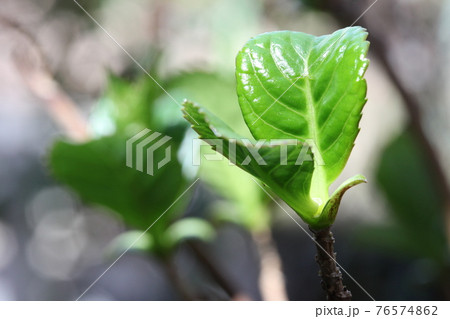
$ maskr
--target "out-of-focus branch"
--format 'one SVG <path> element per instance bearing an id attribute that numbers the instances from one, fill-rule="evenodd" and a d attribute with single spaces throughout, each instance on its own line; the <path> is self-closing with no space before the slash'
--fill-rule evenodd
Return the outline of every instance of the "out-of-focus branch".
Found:
<path id="1" fill-rule="evenodd" d="M 67 136 L 73 140 L 79 142 L 85 141 L 89 139 L 86 120 L 80 113 L 78 107 L 53 78 L 38 44 L 32 36 L 18 24 L 4 17 L 0 17 L 0 24 L 21 36 L 20 40 L 12 52 L 12 58 L 17 68 L 31 92 L 43 101 L 49 114 L 52 118 L 64 131 Z"/>
<path id="2" fill-rule="evenodd" d="M 174 256 L 170 256 L 164 259 L 165 263 L 164 263 L 167 274 L 171 282 L 178 293 L 183 300 L 188 301 L 195 300 L 198 299 L 194 296 L 192 291 L 188 287 L 181 277 L 180 277 L 176 267 L 175 260 Z"/>
<path id="3" fill-rule="evenodd" d="M 212 277 L 225 291 L 229 295 L 232 300 L 236 301 L 251 300 L 249 296 L 238 289 L 219 267 L 212 259 L 210 255 L 207 251 L 205 246 L 202 242 L 194 240 L 189 240 L 187 243 L 194 253 L 197 258 L 201 263 L 208 271 Z"/>
<path id="4" fill-rule="evenodd" d="M 280 258 L 272 237 L 271 230 L 254 233 L 253 238 L 258 248 L 261 262 L 261 267 L 259 284 L 263 300 L 270 301 L 284 301 L 288 300 L 283 272 L 282 271 L 282 266 Z"/>

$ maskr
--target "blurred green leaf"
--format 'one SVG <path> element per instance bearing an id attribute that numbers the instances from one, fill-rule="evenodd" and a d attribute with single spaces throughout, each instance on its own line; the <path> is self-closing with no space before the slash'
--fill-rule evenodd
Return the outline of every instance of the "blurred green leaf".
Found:
<path id="1" fill-rule="evenodd" d="M 116 237 L 108 246 L 105 253 L 108 258 L 113 260 L 122 255 L 126 251 L 141 252 L 145 254 L 152 250 L 154 247 L 154 241 L 152 235 L 149 233 L 143 233 L 142 231 L 132 230 L 123 233 Z"/>
<path id="2" fill-rule="evenodd" d="M 168 227 L 164 235 L 165 243 L 169 248 L 173 248 L 183 241 L 191 239 L 196 239 L 208 242 L 213 240 L 216 235 L 216 231 L 211 225 L 211 224 L 204 220 L 199 218 L 184 218 L 175 222 Z"/>
<path id="3" fill-rule="evenodd" d="M 219 203 L 214 203 L 215 218 L 220 221 L 226 221 L 236 223 L 252 231 L 259 231 L 267 229 L 270 223 L 270 214 L 268 206 L 268 198 L 266 195 L 250 176 L 236 166 L 229 164 L 228 160 L 222 161 L 203 161 L 201 165 L 200 174 L 202 181 L 212 186 L 217 193 L 225 199 L 229 201 L 229 205 L 223 205 Z"/>
<path id="4" fill-rule="evenodd" d="M 183 73 L 178 75 L 168 82 L 168 86 L 172 93 L 180 97 L 181 101 L 185 99 L 195 101 L 201 105 L 210 105 L 210 110 L 212 111 L 226 123 L 230 123 L 230 127 L 239 134 L 246 136 L 250 133 L 242 117 L 236 115 L 239 111 L 239 107 L 238 100 L 236 96 L 235 85 L 235 80 L 232 78 L 224 77 L 213 73 L 193 72 L 191 73 Z"/>
<path id="5" fill-rule="evenodd" d="M 444 200 L 438 196 L 439 192 L 433 180 L 430 168 L 423 151 L 414 139 L 412 133 L 406 131 L 391 142 L 383 152 L 377 171 L 377 183 L 385 195 L 392 209 L 389 216 L 391 217 L 390 224 L 385 226 L 381 225 L 368 227 L 361 234 L 374 245 L 400 253 L 417 257 L 426 257 L 431 258 L 438 262 L 443 263 L 448 253 L 446 242 L 443 218 L 444 206 Z"/>
<path id="6" fill-rule="evenodd" d="M 172 99 L 164 100 L 164 103 L 157 106 L 155 102 L 162 96 L 166 96 L 154 82 L 153 80 L 146 76 L 138 78 L 135 82 L 131 82 L 113 75 L 110 75 L 107 89 L 91 113 L 90 119 L 91 129 L 98 135 L 110 135 L 116 133 L 127 134 L 141 130 L 145 128 L 151 128 L 158 131 L 165 130 L 167 127 L 181 123 L 181 121 L 177 123 L 174 119 L 179 118 L 179 106 Z M 168 115 L 171 117 L 171 121 L 163 121 Z"/>
<path id="7" fill-rule="evenodd" d="M 227 210 L 217 209 L 215 203 L 212 208 L 217 214 L 213 217 L 223 221 L 232 221 L 252 230 L 267 229 L 270 218 L 267 206 L 267 196 L 251 178 L 248 174 L 226 161 L 209 161 L 203 160 L 198 173 L 204 183 L 212 186 L 213 190 L 225 199 L 229 201 L 232 206 L 228 205 Z M 181 73 L 172 79 L 168 83 L 171 94 L 197 101 L 203 105 L 211 105 L 211 110 L 226 122 L 230 123 L 233 130 L 245 136 L 251 135 L 242 117 L 236 117 L 239 107 L 235 91 L 235 80 L 212 73 L 199 72 Z M 202 153 L 206 148 L 201 148 Z M 242 189 L 247 190 L 242 193 Z"/>
<path id="8" fill-rule="evenodd" d="M 166 165 L 155 171 L 154 177 L 126 166 L 126 154 L 125 149 L 126 137 L 116 135 L 95 140 L 82 144 L 75 144 L 63 141 L 56 142 L 50 154 L 50 162 L 52 171 L 56 178 L 76 191 L 84 201 L 105 206 L 119 213 L 126 224 L 137 229 L 145 229 L 170 206 L 184 188 L 185 182 L 181 172 L 181 167 L 177 160 L 172 160 Z M 159 158 L 163 158 L 163 154 L 154 153 L 156 162 Z M 165 218 L 157 224 L 164 224 Z M 167 213 L 168 217 L 173 213 Z"/>

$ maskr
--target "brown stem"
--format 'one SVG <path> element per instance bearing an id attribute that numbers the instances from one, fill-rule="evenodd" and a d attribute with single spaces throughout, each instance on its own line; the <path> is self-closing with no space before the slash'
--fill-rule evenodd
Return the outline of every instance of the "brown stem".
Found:
<path id="1" fill-rule="evenodd" d="M 352 297 L 351 292 L 344 286 L 341 272 L 336 263 L 336 254 L 334 251 L 334 238 L 329 227 L 321 230 L 316 230 L 310 229 L 314 235 L 317 251 L 316 260 L 319 266 L 320 270 L 319 274 L 322 279 L 322 288 L 326 291 L 328 300 L 333 301 L 350 301 Z"/>

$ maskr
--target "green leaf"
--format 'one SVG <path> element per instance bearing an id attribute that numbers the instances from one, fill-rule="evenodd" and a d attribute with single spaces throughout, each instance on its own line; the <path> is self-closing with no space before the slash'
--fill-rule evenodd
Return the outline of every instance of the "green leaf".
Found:
<path id="1" fill-rule="evenodd" d="M 443 264 L 448 256 L 448 248 L 445 233 L 445 225 L 443 218 L 445 211 L 445 199 L 441 196 L 433 177 L 433 173 L 427 160 L 424 149 L 416 141 L 412 132 L 408 130 L 392 140 L 382 154 L 377 170 L 377 183 L 391 206 L 390 215 L 390 221 L 393 225 L 383 225 L 384 229 L 383 233 L 394 232 L 391 236 L 403 237 L 403 239 L 387 242 L 385 247 L 403 254 L 410 253 L 418 257 L 424 257 L 431 258 Z M 372 241 L 379 246 L 378 238 L 374 237 Z M 404 244 L 408 244 L 409 248 L 405 249 Z"/>
<path id="2" fill-rule="evenodd" d="M 348 159 L 358 132 L 362 109 L 366 101 L 366 82 L 363 77 L 368 64 L 366 57 L 369 44 L 366 40 L 367 34 L 361 27 L 349 27 L 329 35 L 318 37 L 298 32 L 285 31 L 266 33 L 251 39 L 238 54 L 236 64 L 237 91 L 241 110 L 245 121 L 254 138 L 264 146 L 259 150 L 261 155 L 270 158 L 269 165 L 240 165 L 240 161 L 252 152 L 247 143 L 239 142 L 242 138 L 216 118 L 188 102 L 184 103 L 186 116 L 202 139 L 223 139 L 238 150 L 240 155 L 236 165 L 263 181 L 273 191 L 284 200 L 313 228 L 321 228 L 329 226 L 333 223 L 342 197 L 347 189 L 366 180 L 361 176 L 357 176 L 343 184 L 330 199 L 329 188 L 342 171 Z M 310 158 L 315 161 L 301 162 L 291 160 L 306 145 L 312 152 Z M 298 143 L 293 147 L 288 146 L 291 161 L 284 166 L 279 148 L 293 142 Z M 230 150 L 225 148 L 219 152 L 230 158 Z M 273 145 L 266 140 L 276 140 L 281 142 Z"/>
<path id="3" fill-rule="evenodd" d="M 120 256 L 126 251 L 143 253 L 147 253 L 154 248 L 154 241 L 153 236 L 149 233 L 143 233 L 142 231 L 134 230 L 130 230 L 122 233 L 112 240 L 112 242 L 108 245 L 106 249 L 105 254 L 110 260 L 115 260 Z"/>
<path id="4" fill-rule="evenodd" d="M 134 83 L 111 74 L 108 79 L 108 86 L 92 111 L 89 118 L 90 130 L 97 136 L 111 135 L 117 132 L 124 132 L 139 128 L 151 127 L 155 128 L 151 120 L 154 116 L 154 110 L 152 107 L 154 100 L 160 95 L 160 91 L 155 86 L 151 79 L 144 77 L 138 79 Z"/>
<path id="5" fill-rule="evenodd" d="M 175 222 L 168 227 L 164 234 L 165 244 L 167 245 L 168 249 L 172 249 L 176 246 L 183 241 L 191 239 L 195 239 L 207 242 L 213 241 L 217 233 L 210 223 L 205 220 L 199 218 L 191 217 L 189 218 L 184 218 Z"/>
<path id="6" fill-rule="evenodd" d="M 323 209 L 322 216 L 333 223 L 335 219 L 342 199 L 342 198 L 346 191 L 355 186 L 362 183 L 367 183 L 366 178 L 362 175 L 359 174 L 355 176 L 344 181 L 332 195 Z"/>
<path id="7" fill-rule="evenodd" d="M 251 230 L 263 230 L 269 227 L 270 214 L 267 205 L 268 197 L 254 181 L 250 175 L 236 166 L 231 166 L 224 160 L 222 161 L 203 161 L 200 168 L 195 167 L 195 171 L 204 183 L 211 187 L 216 193 L 228 201 L 227 208 L 222 204 L 214 203 L 211 210 L 212 216 L 216 221 L 223 221 L 236 223 Z M 236 132 L 243 136 L 250 135 L 247 125 L 242 117 L 236 117 L 239 107 L 235 92 L 235 81 L 233 74 L 196 72 L 184 72 L 173 77 L 165 86 L 174 98 L 181 97 L 194 101 L 201 105 L 208 105 L 208 109 L 225 122 Z M 158 99 L 157 104 L 164 99 L 166 104 L 171 102 L 169 97 Z M 184 164 L 191 165 L 190 155 Z M 202 153 L 212 151 L 201 148 Z M 170 121 L 174 121 L 173 116 Z M 247 190 L 242 193 L 242 189 Z M 227 178 L 223 178 L 224 174 Z"/>
<path id="8" fill-rule="evenodd" d="M 199 134 L 201 139 L 212 145 L 212 148 L 231 160 L 236 165 L 259 179 L 298 212 L 308 223 L 315 224 L 320 222 L 316 216 L 318 205 L 309 195 L 314 164 L 312 154 L 305 154 L 303 150 L 311 148 L 305 143 L 299 142 L 295 145 L 288 145 L 292 141 L 279 140 L 275 143 L 260 141 L 256 144 L 236 134 L 222 121 L 206 110 L 190 102 L 185 101 L 183 111 L 187 120 L 191 121 L 193 129 Z M 281 165 L 280 156 L 284 147 L 286 151 L 286 165 Z M 261 158 L 256 159 L 252 156 L 257 152 Z M 301 158 L 310 155 L 310 160 Z M 302 165 L 296 165 L 300 158 Z M 221 140 L 222 148 L 217 146 Z M 234 156 L 230 153 L 235 148 Z"/>
<path id="9" fill-rule="evenodd" d="M 182 176 L 180 164 L 174 159 L 166 165 L 155 171 L 154 177 L 126 166 L 126 155 L 125 146 L 127 137 L 115 135 L 81 144 L 76 144 L 63 141 L 56 142 L 50 153 L 50 161 L 52 173 L 59 181 L 64 183 L 77 192 L 84 201 L 106 207 L 118 213 L 127 225 L 139 229 L 145 229 L 157 219 L 173 202 L 185 187 L 186 182 Z M 157 231 L 175 217 L 170 211 L 152 228 L 152 232 Z M 159 156 L 163 158 L 164 154 L 154 153 L 155 159 Z M 173 211 L 177 210 L 174 206 Z"/>
<path id="10" fill-rule="evenodd" d="M 226 200 L 226 203 L 222 200 L 216 201 L 212 206 L 213 217 L 220 222 L 230 222 L 238 224 L 252 231 L 260 231 L 267 230 L 270 226 L 270 212 L 267 204 L 269 199 L 260 186 L 254 182 L 251 176 L 241 169 L 234 165 L 230 165 L 226 160 L 221 161 L 203 161 L 199 171 L 199 175 L 202 181 L 212 188 L 215 192 Z M 245 192 L 241 191 L 245 188 Z"/>
<path id="11" fill-rule="evenodd" d="M 238 54 L 236 65 L 237 91 L 243 116 L 255 139 L 297 139 L 314 143 L 316 156 L 321 158 L 325 164 L 315 168 L 311 196 L 319 198 L 325 203 L 328 198 L 328 188 L 339 175 L 345 166 L 359 131 L 358 125 L 361 117 L 361 111 L 366 101 L 366 81 L 362 78 L 369 62 L 365 57 L 370 43 L 365 41 L 367 34 L 361 27 L 351 27 L 336 31 L 332 34 L 318 37 L 299 32 L 286 31 L 266 33 L 251 39 Z"/>
<path id="12" fill-rule="evenodd" d="M 229 124 L 234 131 L 245 136 L 250 134 L 245 122 L 242 117 L 237 118 L 236 115 L 239 110 L 239 106 L 235 91 L 235 80 L 233 76 L 226 76 L 213 73 L 193 72 L 188 73 L 182 73 L 178 75 L 169 82 L 167 89 L 173 94 L 180 97 L 181 101 L 185 99 L 192 101 L 196 101 L 199 105 L 207 105 L 209 110 L 219 117 L 225 122 Z"/>

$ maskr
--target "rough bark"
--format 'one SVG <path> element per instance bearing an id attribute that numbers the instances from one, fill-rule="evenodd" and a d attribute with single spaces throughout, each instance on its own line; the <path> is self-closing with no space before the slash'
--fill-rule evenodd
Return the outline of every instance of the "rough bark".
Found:
<path id="1" fill-rule="evenodd" d="M 336 254 L 334 251 L 334 238 L 329 227 L 321 230 L 311 230 L 314 234 L 317 251 L 316 260 L 320 269 L 319 274 L 322 279 L 322 288 L 326 291 L 328 300 L 333 301 L 350 301 L 352 297 L 351 292 L 344 286 L 341 272 L 336 263 Z"/>

